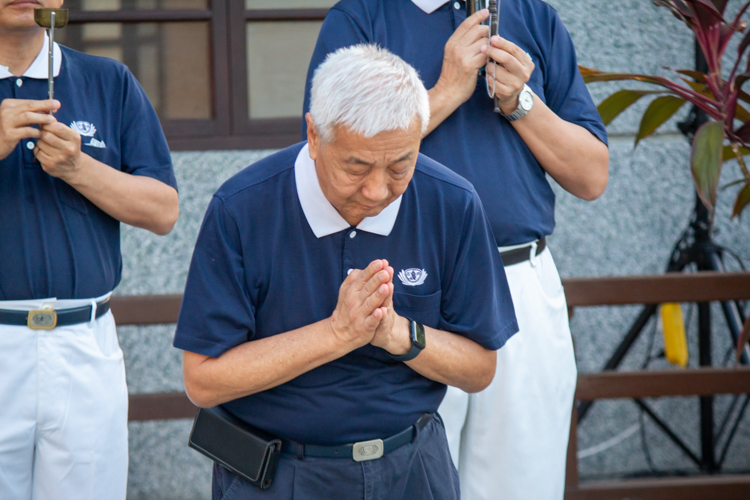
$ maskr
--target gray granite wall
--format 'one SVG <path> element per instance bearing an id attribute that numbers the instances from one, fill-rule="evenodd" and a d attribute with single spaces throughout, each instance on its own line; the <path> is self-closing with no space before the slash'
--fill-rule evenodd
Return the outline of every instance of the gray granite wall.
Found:
<path id="1" fill-rule="evenodd" d="M 689 147 L 672 122 L 658 135 L 632 148 L 642 105 L 610 126 L 610 181 L 606 194 L 592 204 L 576 199 L 555 186 L 558 198 L 556 231 L 549 242 L 563 277 L 660 273 L 665 268 L 672 246 L 686 225 L 694 202 L 688 168 Z M 664 9 L 655 9 L 648 0 L 621 0 L 612 3 L 599 0 L 552 0 L 573 36 L 581 64 L 599 69 L 668 74 L 662 67 L 691 68 L 693 58 L 690 34 Z M 192 250 L 209 197 L 224 179 L 271 152 L 267 151 L 234 151 L 230 152 L 182 152 L 173 154 L 181 195 L 181 217 L 174 231 L 163 239 L 134 228 L 123 228 L 124 277 L 117 294 L 181 293 Z M 640 413 L 630 401 L 605 401 L 597 404 L 579 430 L 579 449 L 588 453 L 579 463 L 583 477 L 644 473 L 649 470 L 649 456 L 655 470 L 691 469 L 691 463 L 650 423 L 640 426 Z M 210 463 L 186 447 L 190 421 L 130 423 L 131 460 L 128 498 L 195 499 L 210 497 Z M 131 394 L 182 390 L 180 353 L 171 347 L 173 326 L 122 327 L 118 330 L 125 355 Z M 571 319 L 580 371 L 591 371 L 601 367 L 638 311 L 636 307 L 580 308 Z M 729 208 L 736 192 L 730 189 L 720 194 L 716 240 L 750 260 L 750 215 L 742 220 L 729 221 Z M 652 402 L 660 413 L 696 451 L 698 422 L 696 398 L 668 398 Z M 729 451 L 726 466 L 732 469 L 750 469 L 750 418 L 745 418 Z M 657 331 L 649 347 L 653 328 L 650 324 L 624 364 L 624 368 L 639 369 L 649 352 L 658 353 L 664 346 Z M 720 365 L 730 344 L 719 310 L 714 309 L 714 360 Z M 589 87 L 597 103 L 617 86 L 596 84 Z M 599 453 L 588 455 L 594 447 L 616 436 L 625 437 L 621 442 Z M 695 311 L 689 330 L 690 355 L 696 354 Z M 737 178 L 737 167 L 727 166 L 721 183 Z M 717 399 L 719 415 L 728 408 L 729 398 Z M 657 358 L 650 367 L 669 368 L 665 361 Z M 685 305 L 688 317 L 692 306 Z"/>

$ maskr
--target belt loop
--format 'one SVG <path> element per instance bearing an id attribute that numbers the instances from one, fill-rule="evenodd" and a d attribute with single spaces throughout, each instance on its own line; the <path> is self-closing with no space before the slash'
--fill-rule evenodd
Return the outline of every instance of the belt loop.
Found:
<path id="1" fill-rule="evenodd" d="M 413 443 L 416 442 L 419 436 L 420 432 L 420 427 L 417 422 L 416 424 L 413 425 L 413 431 L 414 429 L 412 440 L 409 442 Z"/>
<path id="2" fill-rule="evenodd" d="M 91 299 L 91 309 L 90 324 L 90 328 L 93 328 L 94 324 L 96 318 L 97 306 L 96 300 Z"/>
<path id="3" fill-rule="evenodd" d="M 532 267 L 536 267 L 536 262 L 538 243 L 538 239 L 530 244 L 530 255 L 529 260 L 530 264 Z"/>

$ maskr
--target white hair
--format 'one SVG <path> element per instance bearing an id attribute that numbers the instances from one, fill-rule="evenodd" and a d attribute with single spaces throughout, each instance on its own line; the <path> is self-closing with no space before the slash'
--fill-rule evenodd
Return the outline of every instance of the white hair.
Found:
<path id="1" fill-rule="evenodd" d="M 329 55 L 315 71 L 312 83 L 310 111 L 315 127 L 323 142 L 331 141 L 334 127 L 342 125 L 365 137 L 371 137 L 384 131 L 409 129 L 417 116 L 421 123 L 421 133 L 425 134 L 429 121 L 430 112 L 428 94 L 415 69 L 399 57 L 386 50 L 375 45 L 362 44 L 337 50 Z"/>

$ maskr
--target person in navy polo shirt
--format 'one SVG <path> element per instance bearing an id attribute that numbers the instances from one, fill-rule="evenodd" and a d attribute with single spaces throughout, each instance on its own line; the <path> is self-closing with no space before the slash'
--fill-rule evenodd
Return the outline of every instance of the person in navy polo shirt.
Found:
<path id="1" fill-rule="evenodd" d="M 428 95 L 416 72 L 401 59 L 376 46 L 360 45 L 332 53 L 314 74 L 307 140 L 259 161 L 227 181 L 211 200 L 195 249 L 173 344 L 184 351 L 183 368 L 187 393 L 200 407 L 219 406 L 251 425 L 283 439 L 282 454 L 270 489 L 260 490 L 220 465 L 214 467 L 213 498 L 321 499 L 325 498 L 458 499 L 457 471 L 452 463 L 441 420 L 434 415 L 449 383 L 472 393 L 483 389 L 494 376 L 495 353 L 518 330 L 503 267 L 481 204 L 471 184 L 439 164 L 419 154 L 420 137 L 429 121 Z M 356 443 L 382 438 L 385 455 L 355 462 Z M 410 332 L 425 330 L 421 339 Z"/>
<path id="2" fill-rule="evenodd" d="M 467 18 L 466 2 L 439 0 L 342 0 L 330 10 L 324 22 L 309 66 L 305 112 L 310 104 L 310 84 L 315 70 L 329 52 L 358 43 L 375 43 L 394 52 L 416 68 L 429 90 L 431 119 L 420 151 L 473 182 L 485 208 L 506 268 L 520 331 L 498 355 L 497 373 L 491 386 L 472 396 L 450 387 L 440 411 L 444 418 L 454 460 L 458 466 L 463 496 L 468 499 L 563 499 L 567 442 L 576 380 L 576 367 L 563 290 L 545 239 L 554 230 L 554 195 L 547 174 L 571 194 L 590 201 L 603 194 L 608 178 L 607 134 L 577 68 L 575 51 L 569 35 L 555 10 L 542 0 L 500 0 L 498 36 L 488 41 L 488 27 L 479 25 L 490 15 L 485 9 Z M 498 98 L 501 114 L 494 113 L 493 92 Z M 487 78 L 477 78 L 477 71 L 486 66 Z"/>
<path id="3" fill-rule="evenodd" d="M 53 45 L 56 100 L 47 100 L 48 39 L 34 21 L 34 7 L 60 8 L 62 0 L 21 1 L 0 0 L 0 400 L 0 496 L 3 500 L 52 499 L 125 499 L 128 467 L 127 416 L 128 399 L 123 360 L 109 306 L 109 296 L 120 280 L 121 266 L 119 227 L 121 221 L 160 234 L 169 233 L 178 216 L 178 197 L 170 156 L 159 122 L 141 87 L 122 64 Z"/>

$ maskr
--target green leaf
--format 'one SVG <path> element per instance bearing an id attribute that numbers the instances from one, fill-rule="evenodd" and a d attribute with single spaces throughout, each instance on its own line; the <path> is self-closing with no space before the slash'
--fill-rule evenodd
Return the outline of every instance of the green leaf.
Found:
<path id="1" fill-rule="evenodd" d="M 727 189 L 736 185 L 743 184 L 745 183 L 745 179 L 743 177 L 742 179 L 738 179 L 734 181 L 732 181 L 724 185 L 719 187 L 719 191 L 723 191 Z"/>
<path id="2" fill-rule="evenodd" d="M 723 148 L 722 161 L 724 162 L 736 159 L 736 157 L 730 145 L 728 145 Z M 741 155 L 744 156 L 750 154 L 750 149 L 740 146 L 739 150 Z"/>
<path id="3" fill-rule="evenodd" d="M 640 140 L 654 133 L 659 126 L 660 126 L 676 113 L 684 104 L 687 100 L 670 95 L 658 97 L 653 100 L 643 115 L 635 143 L 635 147 Z"/>
<path id="4" fill-rule="evenodd" d="M 742 87 L 747 80 L 750 79 L 750 73 L 745 72 L 735 77 L 734 84 L 738 92 L 738 96 L 739 100 L 750 103 L 750 94 L 742 90 Z"/>
<path id="5" fill-rule="evenodd" d="M 679 78 L 689 86 L 695 91 L 709 98 L 714 99 L 713 93 L 710 89 L 707 84 L 703 83 L 695 82 L 681 78 Z"/>
<path id="6" fill-rule="evenodd" d="M 698 71 L 690 70 L 672 70 L 678 73 L 689 77 L 694 79 L 696 83 L 701 83 L 705 84 L 707 76 L 706 74 Z"/>
<path id="7" fill-rule="evenodd" d="M 750 183 L 747 183 L 739 192 L 733 208 L 732 217 L 739 216 L 742 212 L 750 203 Z"/>
<path id="8" fill-rule="evenodd" d="M 724 132 L 722 123 L 712 121 L 705 124 L 696 132 L 693 142 L 691 157 L 691 170 L 698 194 L 706 206 L 712 210 L 715 205 L 716 194 L 722 163 Z"/>
<path id="9" fill-rule="evenodd" d="M 604 124 L 607 125 L 613 121 L 617 116 L 645 95 L 654 94 L 660 94 L 664 92 L 657 91 L 621 90 L 604 99 L 597 108 Z"/>
<path id="10" fill-rule="evenodd" d="M 750 113 L 744 107 L 737 103 L 735 107 L 735 114 L 734 118 L 744 123 L 750 122 Z"/>

